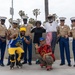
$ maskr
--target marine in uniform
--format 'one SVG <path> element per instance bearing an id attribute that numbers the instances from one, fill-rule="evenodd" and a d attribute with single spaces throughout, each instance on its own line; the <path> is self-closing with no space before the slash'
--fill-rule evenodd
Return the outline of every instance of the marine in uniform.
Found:
<path id="1" fill-rule="evenodd" d="M 58 37 L 60 37 L 59 42 L 60 51 L 61 63 L 60 65 L 63 66 L 61 65 L 65 65 L 65 60 L 64 51 L 65 53 L 68 64 L 68 66 L 71 66 L 70 55 L 69 44 L 69 40 L 70 30 L 69 26 L 68 26 L 64 24 L 65 22 L 66 17 L 65 19 L 65 17 L 61 17 L 59 18 L 60 20 L 60 26 L 58 28 Z"/>
<path id="2" fill-rule="evenodd" d="M 13 36 L 11 35 L 17 34 L 18 35 L 19 34 L 18 21 L 17 20 L 13 20 L 13 22 L 12 27 L 8 29 L 8 36 Z M 8 60 L 7 66 L 10 65 L 10 57 L 9 55 Z M 8 41 L 10 40 L 12 39 L 8 39 Z M 9 47 L 8 46 L 8 48 L 9 48 Z"/>
<path id="3" fill-rule="evenodd" d="M 72 24 L 72 27 L 70 33 L 71 37 L 73 37 L 72 46 L 73 53 L 74 59 L 74 68 L 75 66 L 75 17 L 71 17 L 70 19 Z"/>
<path id="4" fill-rule="evenodd" d="M 6 39 L 7 29 L 5 25 L 5 23 L 6 17 L 0 17 L 1 22 L 0 25 L 0 48 L 1 54 L 0 65 L 3 66 L 4 66 L 4 61 L 3 63 L 4 59 L 4 55 L 6 47 Z"/>
<path id="5" fill-rule="evenodd" d="M 31 65 L 32 65 L 31 60 L 32 62 L 32 41 L 31 36 L 32 38 L 31 31 L 32 27 L 33 29 L 33 25 L 28 23 L 27 24 L 28 17 L 27 16 L 23 16 L 22 19 L 23 19 L 23 23 L 25 23 L 20 27 L 25 27 L 26 29 L 26 31 L 25 36 L 28 41 L 29 39 L 29 42 L 27 44 L 24 40 L 23 43 L 23 48 L 25 52 L 24 55 L 24 60 L 22 64 L 26 64 L 28 60 L 28 64 Z M 27 60 L 27 55 L 28 55 L 28 59 Z M 27 53 L 28 51 L 28 54 Z"/>

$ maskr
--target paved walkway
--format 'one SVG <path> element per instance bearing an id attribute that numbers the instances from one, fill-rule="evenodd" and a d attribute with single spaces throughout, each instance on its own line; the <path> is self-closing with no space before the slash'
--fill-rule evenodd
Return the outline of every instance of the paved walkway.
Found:
<path id="1" fill-rule="evenodd" d="M 66 62 L 66 65 L 62 66 L 59 66 L 60 62 L 60 60 L 59 60 L 55 61 L 55 63 L 53 65 L 53 70 L 49 71 L 45 71 L 47 70 L 45 68 L 41 69 L 43 68 L 40 68 L 40 66 L 35 64 L 35 62 L 33 62 L 33 65 L 29 66 L 28 64 L 24 65 L 22 69 L 17 69 L 16 67 L 12 70 L 10 70 L 9 66 L 1 67 L 0 65 L 0 75 L 75 75 L 75 67 L 71 66 L 73 67 L 68 67 Z M 5 65 L 7 62 L 7 60 L 5 60 Z M 73 59 L 72 61 L 72 66 L 73 64 Z"/>

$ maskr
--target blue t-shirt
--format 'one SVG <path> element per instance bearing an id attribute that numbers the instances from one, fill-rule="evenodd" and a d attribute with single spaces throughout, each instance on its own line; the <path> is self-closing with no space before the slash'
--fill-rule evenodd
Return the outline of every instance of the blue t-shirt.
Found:
<path id="1" fill-rule="evenodd" d="M 18 45 L 21 45 L 24 40 L 24 37 L 21 37 L 19 36 L 15 39 L 11 39 L 9 42 L 8 46 L 9 48 L 12 47 L 18 47 Z"/>

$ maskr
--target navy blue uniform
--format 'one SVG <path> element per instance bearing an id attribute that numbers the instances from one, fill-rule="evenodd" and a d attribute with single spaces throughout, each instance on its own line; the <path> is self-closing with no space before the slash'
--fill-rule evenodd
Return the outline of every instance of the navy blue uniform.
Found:
<path id="1" fill-rule="evenodd" d="M 4 41 L 0 40 L 0 44 L 1 54 L 0 64 L 3 64 L 4 56 L 6 45 L 6 41 L 2 42 Z M 1 37 L 4 39 L 5 39 L 5 37 Z"/>
<path id="2" fill-rule="evenodd" d="M 28 49 L 28 62 L 31 63 L 32 59 L 32 41 L 29 36 L 25 36 L 25 37 L 29 42 L 30 40 L 30 44 L 27 44 L 24 40 L 23 43 L 24 53 L 25 51 L 24 56 L 24 63 L 27 63 L 27 47 Z"/>
<path id="3" fill-rule="evenodd" d="M 60 51 L 61 60 L 61 64 L 65 64 L 65 60 L 64 51 L 66 54 L 66 58 L 69 65 L 70 63 L 70 56 L 69 43 L 69 38 L 60 37 L 59 43 Z"/>
<path id="4" fill-rule="evenodd" d="M 59 32 L 60 37 L 59 42 L 60 52 L 61 62 L 60 66 L 61 65 L 65 64 L 65 57 L 66 54 L 67 63 L 68 61 L 68 66 L 70 66 L 71 65 L 70 56 L 69 43 L 69 37 L 68 37 L 70 29 L 67 25 L 63 25 L 65 26 L 59 26 L 58 30 Z M 65 53 L 65 55 L 63 54 Z"/>

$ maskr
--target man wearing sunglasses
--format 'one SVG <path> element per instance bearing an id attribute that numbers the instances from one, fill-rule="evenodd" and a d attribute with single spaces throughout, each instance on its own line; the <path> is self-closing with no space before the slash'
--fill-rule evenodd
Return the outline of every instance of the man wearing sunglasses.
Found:
<path id="1" fill-rule="evenodd" d="M 59 42 L 60 51 L 60 55 L 61 61 L 60 66 L 65 65 L 65 58 L 64 53 L 65 51 L 67 62 L 68 62 L 68 66 L 71 66 L 70 55 L 69 44 L 69 40 L 70 30 L 69 26 L 65 25 L 65 19 L 67 18 L 63 17 L 58 18 L 60 19 L 60 26 L 58 28 L 58 34 L 57 32 L 58 35 L 56 36 L 60 37 Z"/>
<path id="2" fill-rule="evenodd" d="M 72 17 L 70 18 L 72 27 L 70 34 L 71 32 L 70 36 L 71 35 L 72 38 L 73 36 L 72 46 L 74 59 L 74 68 L 75 66 L 75 17 Z"/>
<path id="3" fill-rule="evenodd" d="M 0 65 L 3 66 L 4 66 L 4 62 L 2 61 L 4 61 L 4 57 L 6 46 L 6 39 L 7 33 L 7 29 L 5 25 L 5 22 L 7 18 L 5 17 L 0 16 L 0 23 L 1 21 L 0 26 L 0 48 L 1 54 Z"/>
<path id="4" fill-rule="evenodd" d="M 18 35 L 19 34 L 19 30 L 18 25 L 19 27 L 18 22 L 17 20 L 13 20 L 13 22 L 11 23 L 13 23 L 11 28 L 8 29 L 8 36 L 13 36 L 11 35 L 17 34 Z M 11 65 L 10 64 L 10 57 L 9 55 L 8 60 L 7 66 Z M 8 38 L 8 41 L 12 39 L 10 38 Z"/>

